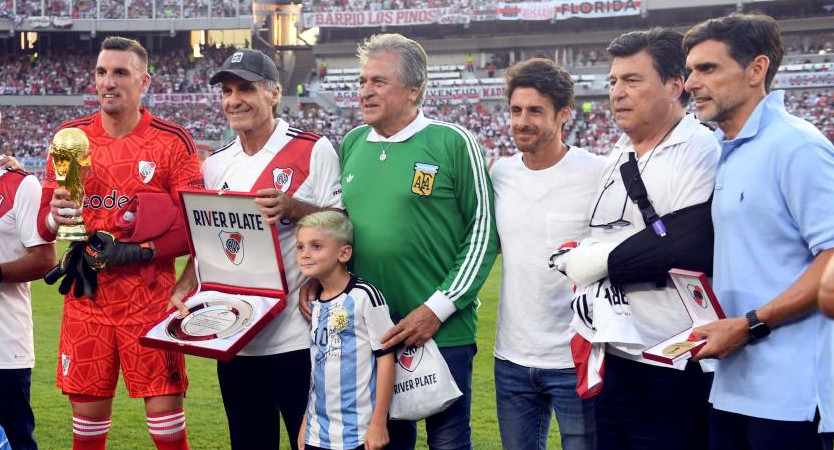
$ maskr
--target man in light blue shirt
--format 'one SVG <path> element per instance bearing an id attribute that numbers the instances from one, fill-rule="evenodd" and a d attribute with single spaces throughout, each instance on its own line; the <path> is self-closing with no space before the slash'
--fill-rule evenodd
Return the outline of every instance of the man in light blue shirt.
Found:
<path id="1" fill-rule="evenodd" d="M 779 27 L 773 19 L 763 15 L 735 14 L 697 24 L 687 34 L 684 40 L 689 75 L 685 87 L 693 96 L 701 120 L 718 122 L 716 136 L 722 145 L 712 209 L 715 232 L 714 282 L 716 294 L 728 318 L 697 329 L 696 333 L 709 339 L 697 357 L 719 357 L 719 361 L 711 393 L 710 449 L 822 449 L 817 430 L 820 413 L 826 423 L 829 405 L 823 398 L 824 387 L 832 382 L 831 322 L 815 310 L 821 272 L 834 250 L 834 146 L 809 123 L 787 113 L 783 105 L 784 91 L 768 92 L 784 52 Z"/>

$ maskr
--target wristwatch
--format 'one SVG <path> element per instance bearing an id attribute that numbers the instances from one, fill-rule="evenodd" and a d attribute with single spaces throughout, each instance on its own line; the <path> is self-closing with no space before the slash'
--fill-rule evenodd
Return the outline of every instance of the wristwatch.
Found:
<path id="1" fill-rule="evenodd" d="M 771 330 L 768 325 L 760 320 L 757 315 L 755 310 L 751 310 L 745 315 L 749 328 L 748 333 L 750 340 L 754 342 L 767 336 L 770 334 Z"/>

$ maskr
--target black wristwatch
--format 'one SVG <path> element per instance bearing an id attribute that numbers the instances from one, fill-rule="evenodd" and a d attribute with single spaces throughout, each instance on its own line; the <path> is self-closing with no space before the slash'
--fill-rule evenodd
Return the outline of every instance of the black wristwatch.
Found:
<path id="1" fill-rule="evenodd" d="M 769 335 L 771 331 L 768 325 L 760 320 L 757 315 L 755 310 L 751 310 L 745 315 L 749 327 L 748 334 L 752 342 L 757 341 Z"/>

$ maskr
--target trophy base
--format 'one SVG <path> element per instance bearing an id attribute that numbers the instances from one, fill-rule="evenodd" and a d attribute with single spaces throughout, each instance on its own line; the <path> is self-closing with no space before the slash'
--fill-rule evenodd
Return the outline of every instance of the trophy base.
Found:
<path id="1" fill-rule="evenodd" d="M 89 237 L 86 228 L 84 224 L 78 224 L 69 226 L 63 225 L 58 228 L 56 240 L 59 241 L 63 241 L 76 242 L 87 241 Z"/>

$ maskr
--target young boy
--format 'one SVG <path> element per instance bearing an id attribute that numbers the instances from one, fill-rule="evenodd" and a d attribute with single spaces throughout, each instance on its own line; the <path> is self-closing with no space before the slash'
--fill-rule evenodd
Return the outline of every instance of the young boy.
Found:
<path id="1" fill-rule="evenodd" d="M 386 303 L 382 295 L 373 285 L 350 274 L 344 266 L 352 256 L 353 226 L 344 214 L 333 211 L 323 211 L 306 216 L 297 223 L 297 263 L 302 274 L 320 281 L 321 291 L 312 305 L 311 334 L 313 341 L 311 348 L 312 367 L 311 386 L 307 409 L 298 438 L 298 448 L 307 450 L 326 449 L 382 449 L 389 441 L 386 425 L 394 380 L 394 358 L 392 353 L 385 353 L 380 350 L 380 337 L 393 326 Z"/>

